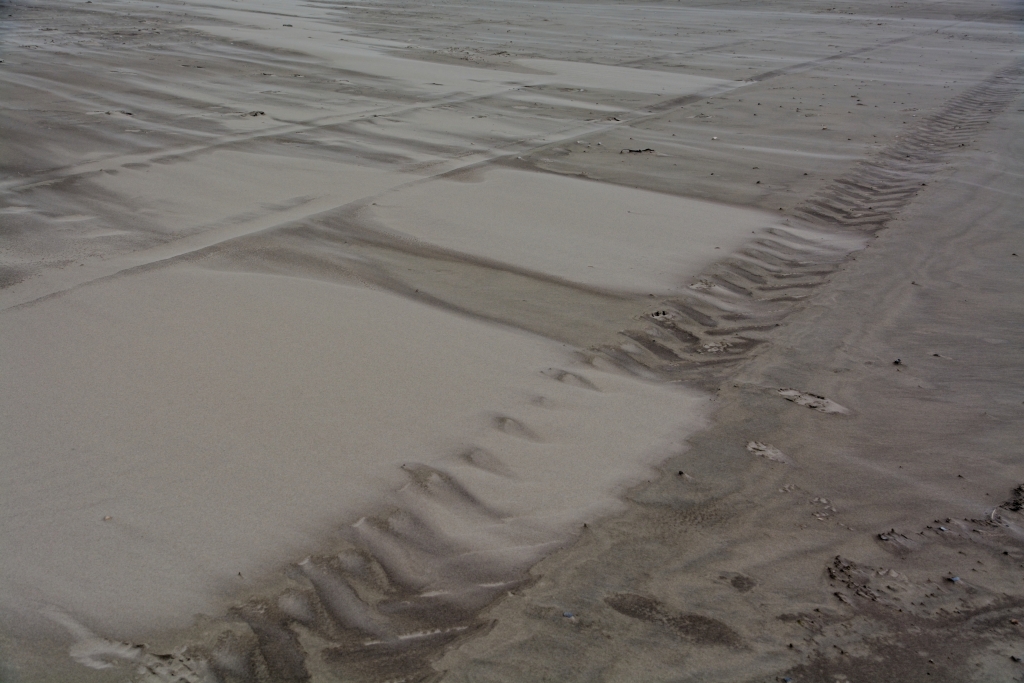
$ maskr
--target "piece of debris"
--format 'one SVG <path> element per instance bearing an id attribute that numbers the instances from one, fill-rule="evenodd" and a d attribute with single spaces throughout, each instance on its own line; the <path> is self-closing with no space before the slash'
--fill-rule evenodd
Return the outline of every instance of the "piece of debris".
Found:
<path id="1" fill-rule="evenodd" d="M 906 535 L 891 528 L 888 532 L 884 532 L 877 534 L 877 539 L 883 543 L 886 550 L 895 554 L 901 556 L 917 548 L 917 543 L 913 541 Z"/>
<path id="2" fill-rule="evenodd" d="M 902 364 L 902 360 L 899 358 L 898 358 L 893 361 L 894 366 L 895 365 L 900 365 Z"/>
<path id="3" fill-rule="evenodd" d="M 698 353 L 722 353 L 731 346 L 728 342 L 722 341 L 717 341 L 715 342 L 708 342 L 701 345 L 697 350 Z"/>
<path id="4" fill-rule="evenodd" d="M 958 583 L 962 581 L 960 577 L 958 576 L 952 576 L 954 577 L 949 577 L 948 580 L 953 583 Z"/>
<path id="5" fill-rule="evenodd" d="M 624 149 L 620 151 L 620 154 L 625 153 L 633 153 L 637 154 L 648 153 L 653 153 L 656 151 L 651 148 L 644 148 L 642 149 Z"/>
<path id="6" fill-rule="evenodd" d="M 1011 498 L 1000 505 L 1000 507 L 1013 512 L 1018 512 L 1024 509 L 1024 484 L 1022 484 L 1013 489 Z"/>
<path id="7" fill-rule="evenodd" d="M 781 451 L 772 445 L 761 442 L 751 441 L 746 446 L 747 450 L 755 455 L 759 455 L 771 461 L 783 463 L 788 463 L 789 461 Z"/>
<path id="8" fill-rule="evenodd" d="M 262 116 L 266 113 L 262 111 L 251 111 L 245 115 L 254 117 L 258 116 Z"/>
<path id="9" fill-rule="evenodd" d="M 819 395 L 801 392 L 791 389 L 781 389 L 777 392 L 786 399 L 799 405 L 805 406 L 823 413 L 834 414 L 849 414 L 849 410 L 837 403 L 831 400 Z"/>

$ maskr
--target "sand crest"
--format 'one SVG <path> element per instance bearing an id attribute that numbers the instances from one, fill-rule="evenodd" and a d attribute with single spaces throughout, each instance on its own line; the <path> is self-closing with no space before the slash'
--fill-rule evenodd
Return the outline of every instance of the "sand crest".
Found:
<path id="1" fill-rule="evenodd" d="M 1021 78 L 1018 7 L 1003 2 L 703 3 L 501 1 L 320 3 L 126 0 L 6 4 L 1 32 L 0 171 L 0 680 L 249 683 L 410 680 L 493 681 L 575 680 L 1000 681 L 1019 678 L 1021 610 L 1020 348 Z"/>
<path id="2" fill-rule="evenodd" d="M 559 344 L 445 314 L 385 293 L 298 279 L 177 267 L 114 280 L 3 314 L 4 394 L 19 399 L 3 403 L 3 451 L 9 454 L 4 485 L 4 608 L 24 610 L 56 604 L 118 638 L 158 626 L 185 626 L 196 612 L 217 612 L 224 591 L 257 579 L 278 564 L 317 549 L 339 524 L 371 511 L 406 479 L 402 469 L 419 463 L 447 471 L 498 515 L 480 532 L 471 520 L 463 538 L 457 508 L 444 527 L 467 552 L 560 541 L 569 528 L 619 507 L 611 491 L 638 478 L 701 421 L 707 400 L 696 394 L 586 369 L 575 369 L 575 384 L 549 368 L 574 369 L 572 352 Z M 488 454 L 489 470 L 457 458 L 474 448 Z"/>

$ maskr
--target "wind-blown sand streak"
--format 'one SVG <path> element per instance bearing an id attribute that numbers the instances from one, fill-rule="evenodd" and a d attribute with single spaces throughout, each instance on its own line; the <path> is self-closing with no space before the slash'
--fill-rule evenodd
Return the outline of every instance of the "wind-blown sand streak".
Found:
<path id="1" fill-rule="evenodd" d="M 535 680 L 539 678 L 637 680 L 641 659 L 649 680 L 751 676 L 915 676 L 906 658 L 869 635 L 835 660 L 832 631 L 887 623 L 858 600 L 902 610 L 886 590 L 930 601 L 913 567 L 876 572 L 878 560 L 834 558 L 823 573 L 804 545 L 763 491 L 807 494 L 814 523 L 831 525 L 815 547 L 868 555 L 864 544 L 839 540 L 853 500 L 882 511 L 871 520 L 914 515 L 866 485 L 837 504 L 829 467 L 888 482 L 889 465 L 846 445 L 842 460 L 821 467 L 798 437 L 805 431 L 829 448 L 869 417 L 895 442 L 885 405 L 923 412 L 902 398 L 850 396 L 814 338 L 891 324 L 896 315 L 847 314 L 808 333 L 805 317 L 852 287 L 861 261 L 877 264 L 865 291 L 881 291 L 879 236 L 970 151 L 1020 92 L 1010 8 L 872 6 L 817 13 L 779 3 L 767 9 L 534 3 L 287 5 L 275 2 L 162 6 L 107 0 L 70 7 L 17 7 L 0 75 L 18 106 L 2 111 L 12 150 L 0 196 L 5 238 L 0 275 L 4 508 L 0 639 L 8 677 L 39 680 L 240 681 L 367 680 Z M 938 628 L 918 609 L 913 618 L 928 634 L 991 650 L 1012 641 L 1010 634 L 978 635 L 987 619 L 1009 624 L 1020 597 L 1004 585 L 1002 597 L 967 599 L 973 624 Z M 964 540 L 985 535 L 984 563 L 1016 542 L 1012 500 L 980 521 L 940 527 Z M 892 528 L 876 540 L 904 560 L 929 544 Z M 779 369 L 789 330 L 817 374 Z M 946 495 L 944 486 L 898 475 L 915 500 Z M 814 631 L 798 648 L 775 643 L 794 623 Z M 971 578 L 972 595 L 994 596 L 1001 575 Z M 1003 671 L 986 649 L 979 681 Z M 818 599 L 777 583 L 787 575 L 816 592 Z M 736 557 L 791 553 L 762 567 Z M 977 510 L 977 486 L 955 504 Z M 996 225 L 1016 194 L 1004 187 Z M 954 678 L 964 671 L 951 663 L 935 673 Z M 801 485 L 774 480 L 793 470 Z M 900 386 L 927 381 L 909 371 Z"/>

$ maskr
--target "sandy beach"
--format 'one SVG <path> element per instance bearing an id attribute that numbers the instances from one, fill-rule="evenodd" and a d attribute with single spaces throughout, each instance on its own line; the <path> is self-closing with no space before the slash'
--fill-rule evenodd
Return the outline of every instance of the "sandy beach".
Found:
<path id="1" fill-rule="evenodd" d="M 687 681 L 800 682 L 1024 681 L 1024 477 L 1020 449 L 1024 423 L 1024 10 L 1015 2 L 557 2 L 459 0 L 451 3 L 96 0 L 9 0 L 0 7 L 0 465 L 0 681 L 271 683 L 279 681 Z"/>

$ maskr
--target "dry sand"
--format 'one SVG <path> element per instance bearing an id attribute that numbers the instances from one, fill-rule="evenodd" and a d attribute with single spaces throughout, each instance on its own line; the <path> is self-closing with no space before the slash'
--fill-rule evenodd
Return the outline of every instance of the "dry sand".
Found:
<path id="1" fill-rule="evenodd" d="M 1024 213 L 1020 6 L 998 2 L 718 3 L 374 2 L 370 3 L 14 1 L 1 5 L 3 176 L 0 180 L 0 510 L 0 679 L 18 681 L 862 681 L 1011 681 L 1024 677 L 1024 526 L 1019 445 L 1024 419 L 1020 216 Z"/>
<path id="2" fill-rule="evenodd" d="M 579 179 L 550 177 L 522 170 L 501 169 L 416 185 L 384 194 L 362 213 L 367 221 L 433 245 L 588 286 L 621 292 L 671 294 L 684 290 L 690 276 L 716 260 L 716 250 L 734 251 L 776 219 L 769 214 L 617 186 L 605 186 Z"/>
<path id="3" fill-rule="evenodd" d="M 2 607 L 32 612 L 56 604 L 123 639 L 148 627 L 186 627 L 195 613 L 223 610 L 216 596 L 297 556 L 317 550 L 332 524 L 375 508 L 385 492 L 404 484 L 403 468 L 432 465 L 445 470 L 496 513 L 437 530 L 478 553 L 503 552 L 520 570 L 536 561 L 541 546 L 562 539 L 567 529 L 617 508 L 612 489 L 643 477 L 651 460 L 680 446 L 673 437 L 692 431 L 706 411 L 704 396 L 585 369 L 564 380 L 575 364 L 562 345 L 433 310 L 387 293 L 302 279 L 171 267 L 91 286 L 7 313 L 2 338 L 6 365 L 2 393 L 19 398 L 4 404 L 4 450 L 14 456 L 6 460 Z M 473 470 L 462 456 L 478 449 L 501 467 L 500 473 Z"/>

